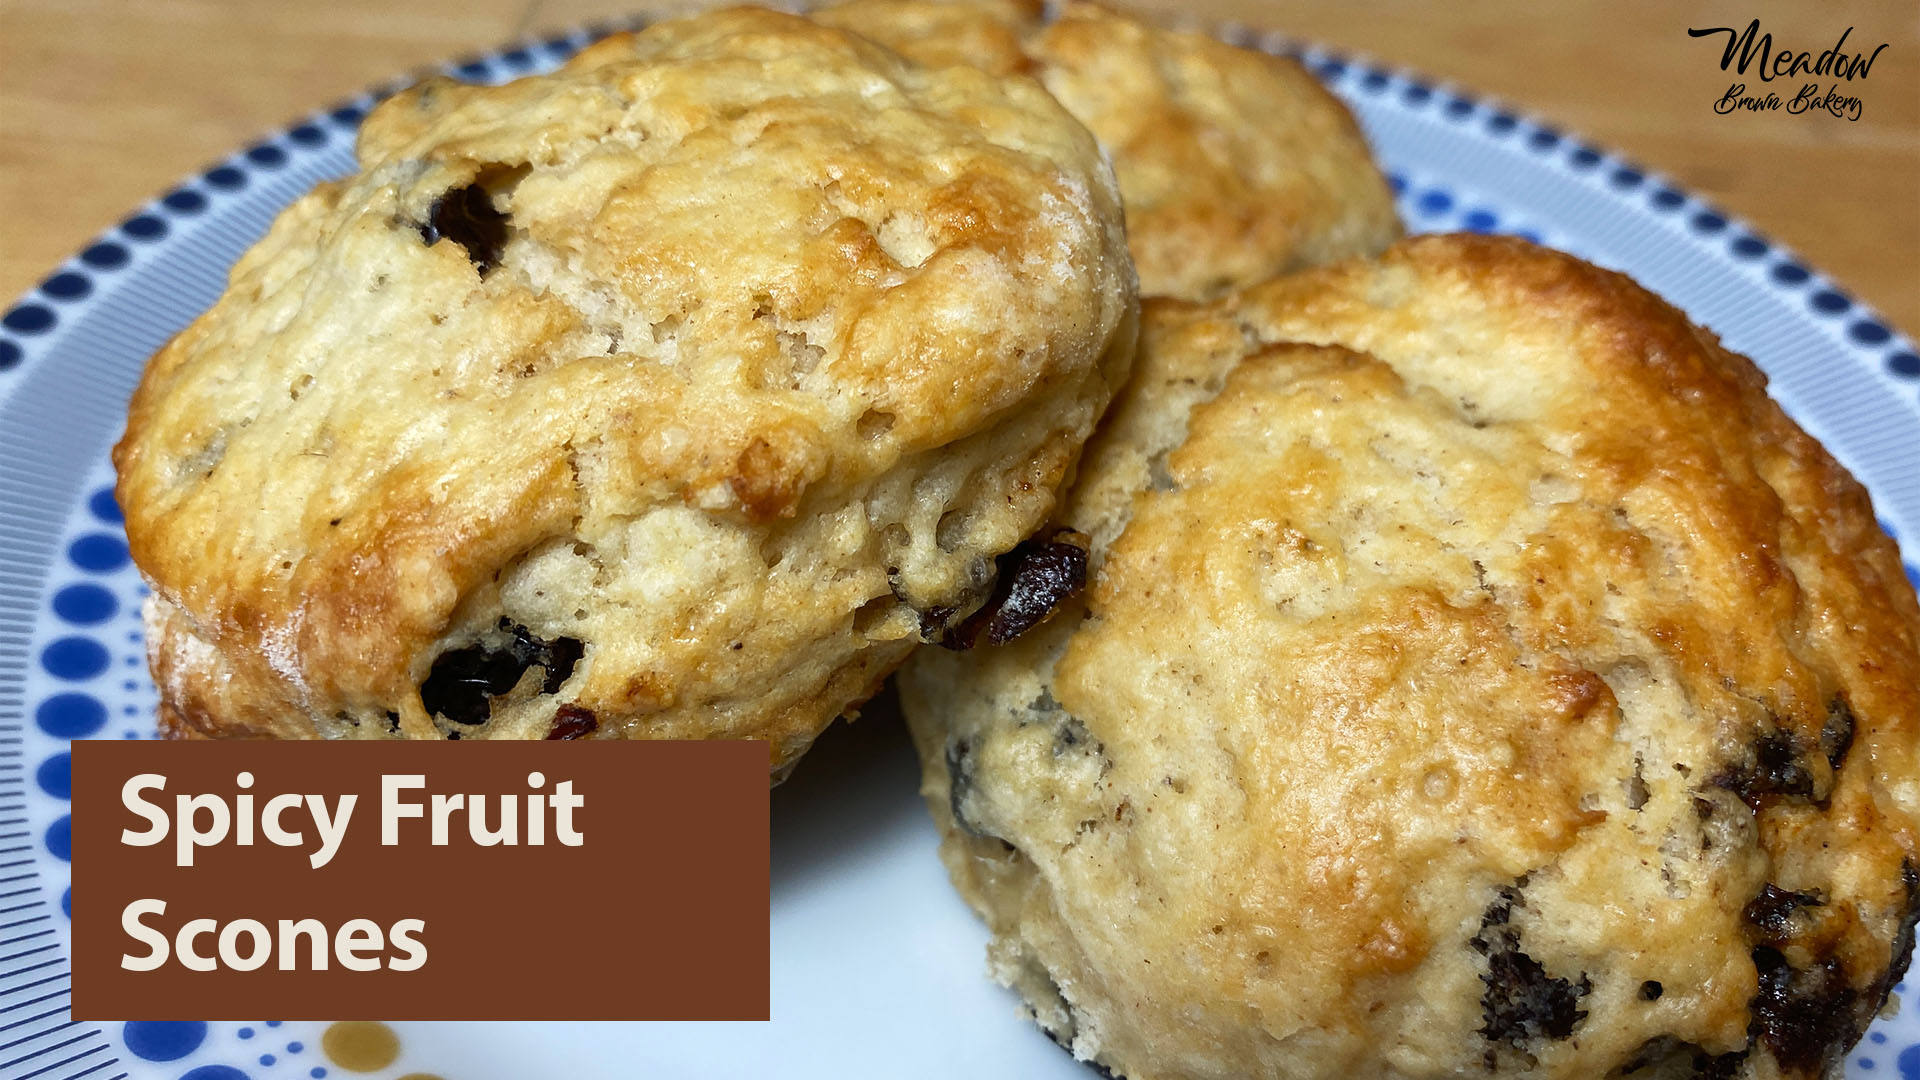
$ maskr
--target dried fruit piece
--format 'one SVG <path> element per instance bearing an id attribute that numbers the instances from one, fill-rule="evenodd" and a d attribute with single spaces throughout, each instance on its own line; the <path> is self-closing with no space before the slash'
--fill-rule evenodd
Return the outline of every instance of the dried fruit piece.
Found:
<path id="1" fill-rule="evenodd" d="M 477 643 L 440 654 L 420 689 L 422 704 L 429 713 L 459 724 L 472 726 L 486 723 L 491 718 L 491 699 L 514 690 L 529 667 L 538 666 L 544 670 L 542 693 L 556 693 L 584 654 L 584 643 L 568 636 L 549 642 L 535 636 L 523 626 L 502 617 L 497 628 L 511 637 L 503 646 Z"/>
<path id="2" fill-rule="evenodd" d="M 447 192 L 431 204 L 427 222 L 418 227 L 424 242 L 430 246 L 444 238 L 460 245 L 480 276 L 485 277 L 499 262 L 508 237 L 507 216 L 495 208 L 490 193 L 477 182 Z"/>
<path id="3" fill-rule="evenodd" d="M 1483 1022 L 1480 1033 L 1490 1041 L 1522 1050 L 1527 1042 L 1543 1038 L 1566 1040 L 1588 1013 L 1578 1008 L 1579 999 L 1591 992 L 1591 982 L 1583 972 L 1575 981 L 1550 975 L 1543 965 L 1520 949 L 1520 931 L 1510 925 L 1513 908 L 1526 906 L 1520 892 L 1526 880 L 1523 876 L 1514 886 L 1503 888 L 1483 916 L 1481 931 L 1468 943 L 1488 959 L 1488 970 L 1481 978 L 1485 988 L 1482 998 Z"/>
<path id="4" fill-rule="evenodd" d="M 585 738 L 597 730 L 597 718 L 591 710 L 570 703 L 561 705 L 557 711 L 553 727 L 547 737 L 548 741 L 570 741 Z"/>
<path id="5" fill-rule="evenodd" d="M 966 650 L 978 644 L 1001 645 L 1018 637 L 1044 620 L 1063 602 L 1085 587 L 1090 539 L 1084 534 L 1064 528 L 1055 530 L 1046 540 L 1030 539 L 999 557 L 996 589 L 985 605 L 939 641 L 949 649 Z"/>

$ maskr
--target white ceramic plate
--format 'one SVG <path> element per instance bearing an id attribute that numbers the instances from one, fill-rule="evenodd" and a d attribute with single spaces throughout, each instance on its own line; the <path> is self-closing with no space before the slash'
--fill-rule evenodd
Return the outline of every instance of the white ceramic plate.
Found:
<path id="1" fill-rule="evenodd" d="M 756 1024 L 393 1024 L 394 1054 L 355 1058 L 325 1023 L 273 1021 L 75 1024 L 67 1014 L 70 739 L 151 737 L 154 697 L 140 647 L 139 593 L 108 487 L 107 449 L 122 427 L 125 400 L 150 352 L 217 297 L 229 265 L 285 204 L 318 180 L 351 170 L 351 137 L 371 97 L 318 113 L 188 180 L 98 239 L 0 317 L 0 1076 L 10 1080 L 286 1080 L 351 1076 L 502 1080 L 536 1077 L 1020 1077 L 1086 1080 L 1091 1076 L 1021 1017 L 1014 997 L 983 978 L 985 933 L 945 882 L 907 741 L 878 705 L 861 724 L 833 729 L 773 801 L 772 1022 Z M 1355 107 L 1393 177 L 1411 229 L 1519 232 L 1633 274 L 1762 364 L 1783 404 L 1869 486 L 1886 528 L 1902 540 L 1908 578 L 1920 578 L 1920 362 L 1911 343 L 1778 246 L 1644 170 L 1469 95 L 1226 26 L 1217 32 L 1236 43 L 1299 55 Z M 1910 1012 L 1878 1024 L 1847 1062 L 1847 1076 L 1920 1078 L 1920 1024 Z M 584 32 L 449 66 L 460 77 L 493 82 L 549 68 L 589 39 Z"/>

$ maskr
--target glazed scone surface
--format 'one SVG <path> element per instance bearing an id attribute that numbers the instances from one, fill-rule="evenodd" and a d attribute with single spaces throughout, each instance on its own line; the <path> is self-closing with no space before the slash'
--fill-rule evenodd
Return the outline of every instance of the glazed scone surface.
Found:
<path id="1" fill-rule="evenodd" d="M 824 725 L 863 698 L 920 636 L 920 610 L 969 605 L 987 588 L 993 560 L 1046 519 L 1058 484 L 1130 360 L 1136 307 L 1118 197 L 1095 141 L 1036 84 L 959 67 L 926 71 L 863 39 L 788 15 L 739 8 L 600 41 L 553 74 L 486 89 L 434 78 L 380 105 L 362 127 L 358 174 L 302 197 L 235 267 L 227 293 L 151 361 L 115 457 L 133 554 L 154 587 L 149 643 L 166 723 L 182 734 L 530 738 L 583 729 L 599 736 L 768 738 L 775 766 L 789 764 Z"/>
<path id="2" fill-rule="evenodd" d="M 1126 207 L 1130 241 L 1143 294 L 1202 299 L 1279 274 L 1353 255 L 1376 253 L 1401 234 L 1390 191 L 1349 111 L 1295 61 L 1232 46 L 1205 35 L 1164 30 L 1089 3 L 1067 3 L 1052 22 L 1044 20 L 1040 3 L 1012 0 L 853 0 L 821 11 L 817 17 L 868 36 L 928 65 L 967 63 L 995 73 L 1031 73 L 1098 137 L 1112 159 Z"/>
<path id="3" fill-rule="evenodd" d="M 952 877 L 993 930 L 990 966 L 1074 1052 L 1133 1080 L 1274 1077 L 1820 1077 L 1861 1032 L 1906 964 L 1920 898 L 1920 610 L 1862 489 L 1770 400 L 1756 368 L 1627 279 L 1518 241 L 1462 236 L 1406 240 L 1382 256 L 1279 280 L 1211 305 L 1148 303 L 1136 373 L 1088 450 L 1056 521 L 1091 533 L 1095 577 L 1083 601 L 1006 648 L 918 654 L 901 679 Z"/>

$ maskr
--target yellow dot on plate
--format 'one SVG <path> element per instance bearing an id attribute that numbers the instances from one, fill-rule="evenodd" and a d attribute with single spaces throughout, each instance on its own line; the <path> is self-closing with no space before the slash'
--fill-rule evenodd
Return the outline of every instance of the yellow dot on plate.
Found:
<path id="1" fill-rule="evenodd" d="M 321 1037 L 321 1046 L 326 1056 L 342 1069 L 355 1072 L 373 1072 L 391 1065 L 399 1056 L 400 1042 L 393 1030 L 383 1023 L 375 1021 L 343 1021 L 332 1024 Z"/>

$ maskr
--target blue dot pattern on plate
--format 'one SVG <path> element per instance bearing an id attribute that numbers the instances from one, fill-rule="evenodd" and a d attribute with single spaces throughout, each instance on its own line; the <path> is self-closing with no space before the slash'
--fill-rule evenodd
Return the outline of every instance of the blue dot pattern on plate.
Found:
<path id="1" fill-rule="evenodd" d="M 41 291 L 49 297 L 63 301 L 74 301 L 86 298 L 92 291 L 92 282 L 87 276 L 74 272 L 62 272 L 47 279 L 41 286 Z"/>
<path id="2" fill-rule="evenodd" d="M 126 221 L 122 226 L 122 231 L 134 238 L 146 241 L 156 241 L 168 235 L 169 228 L 165 220 L 151 214 L 141 214 Z"/>
<path id="3" fill-rule="evenodd" d="M 47 734 L 59 739 L 76 739 L 91 735 L 106 724 L 107 708 L 97 699 L 89 695 L 69 692 L 53 695 L 43 700 L 35 709 L 36 724 Z"/>
<path id="4" fill-rule="evenodd" d="M 1830 290 L 1822 290 L 1813 294 L 1809 301 L 1815 310 L 1823 314 L 1834 315 L 1844 312 L 1849 308 L 1850 302 L 1843 294 Z"/>
<path id="5" fill-rule="evenodd" d="M 112 242 L 102 241 L 91 246 L 81 253 L 81 261 L 91 268 L 100 271 L 109 271 L 116 270 L 126 265 L 130 260 L 130 252 L 123 246 Z"/>
<path id="6" fill-rule="evenodd" d="M 69 681 L 84 681 L 98 675 L 106 669 L 109 663 L 109 656 L 105 648 L 91 638 L 75 636 L 56 639 L 42 650 L 40 661 L 43 670 L 56 678 Z"/>
<path id="7" fill-rule="evenodd" d="M 1290 50 L 1269 42 L 1277 51 L 1294 51 L 1340 93 L 1442 128 L 1482 153 L 1504 153 L 1527 168 L 1553 168 L 1669 233 L 1674 244 L 1712 252 L 1865 358 L 1877 378 L 1909 395 L 1920 375 L 1920 355 L 1881 319 L 1758 235 L 1657 175 L 1470 95 L 1315 50 Z M 106 725 L 112 715 L 151 716 L 152 689 L 145 679 L 100 676 L 139 665 L 138 607 L 144 591 L 130 565 L 108 474 L 85 484 L 36 618 L 30 674 L 41 688 L 25 699 L 29 750 L 16 777 L 42 809 L 31 830 L 47 860 L 39 871 L 62 912 L 72 913 L 65 861 L 72 859 L 70 739 L 120 734 Z M 55 271 L 0 316 L 0 376 L 63 350 L 62 340 L 89 315 L 109 312 L 119 292 L 104 285 L 122 279 L 131 285 L 180 252 L 181 240 L 231 228 L 228 209 L 285 199 L 310 180 L 314 161 L 332 162 L 320 172 L 337 172 L 350 158 L 351 134 L 365 117 L 368 96 L 314 115 L 286 132 L 240 151 L 136 213 Z M 296 1023 L 281 1030 L 285 1049 L 248 1043 L 245 1071 L 225 1060 L 256 1030 L 187 1022 L 133 1022 L 114 1030 L 123 1064 L 164 1063 L 138 1080 L 265 1080 L 265 1069 L 322 1079 L 328 1071 L 303 1054 L 320 1029 Z M 1557 234 L 1553 216 L 1529 217 L 1533 204 L 1462 186 L 1457 177 L 1418 170 L 1419 158 L 1396 158 L 1383 146 L 1401 216 L 1414 228 L 1516 234 L 1582 252 L 1576 237 Z M 1891 1026 L 1882 1023 L 1849 1059 L 1849 1076 L 1897 1067 L 1903 1080 L 1920 1080 L 1920 1055 L 1910 1011 Z M 543 67 L 574 53 L 583 36 L 574 35 L 462 61 L 461 76 L 487 80 Z M 1920 588 L 1920 567 L 1909 557 L 1904 571 Z M 127 737 L 146 735 L 142 721 L 128 720 Z"/>
<path id="8" fill-rule="evenodd" d="M 207 1038 L 208 1024 L 200 1021 L 132 1021 L 123 1025 L 122 1039 L 130 1052 L 140 1059 L 159 1062 L 179 1060 L 196 1050 Z"/>
<path id="9" fill-rule="evenodd" d="M 90 583 L 78 583 L 64 588 L 55 594 L 52 601 L 53 614 L 67 623 L 78 625 L 93 625 L 107 620 L 119 611 L 119 603 L 108 589 Z"/>
<path id="10" fill-rule="evenodd" d="M 231 166 L 221 166 L 208 171 L 204 177 L 205 182 L 214 187 L 230 191 L 244 187 L 247 181 L 246 173 Z"/>
<path id="11" fill-rule="evenodd" d="M 95 533 L 76 538 L 68 548 L 68 559 L 79 569 L 101 573 L 108 573 L 119 570 L 130 561 L 126 542 L 120 537 L 102 533 Z"/>
<path id="12" fill-rule="evenodd" d="M 179 189 L 163 197 L 161 203 L 165 208 L 178 214 L 191 215 L 199 214 L 207 208 L 209 202 L 205 196 L 191 189 Z"/>
<path id="13" fill-rule="evenodd" d="M 104 523 L 120 525 L 124 520 L 123 514 L 118 505 L 112 488 L 104 487 L 97 490 L 89 497 L 87 505 L 92 515 Z"/>
<path id="14" fill-rule="evenodd" d="M 36 782 L 42 791 L 55 798 L 66 800 L 71 798 L 72 782 L 70 753 L 62 752 L 44 759 L 35 771 Z"/>
<path id="15" fill-rule="evenodd" d="M 71 860 L 71 815 L 63 815 L 55 820 L 47 829 L 43 836 L 43 841 L 48 852 L 61 861 L 66 862 Z"/>
<path id="16" fill-rule="evenodd" d="M 1855 342 L 1864 345 L 1878 345 L 1887 342 L 1891 335 L 1886 327 L 1878 323 L 1863 320 L 1852 324 L 1848 329 L 1849 335 Z"/>
<path id="17" fill-rule="evenodd" d="M 51 329 L 58 320 L 52 309 L 44 305 L 33 303 L 22 303 L 9 310 L 4 316 L 0 316 L 0 326 L 17 333 L 29 335 L 37 335 Z"/>
<path id="18" fill-rule="evenodd" d="M 182 1074 L 178 1080 L 250 1080 L 247 1074 L 239 1069 L 223 1064 L 210 1064 L 195 1067 Z"/>

